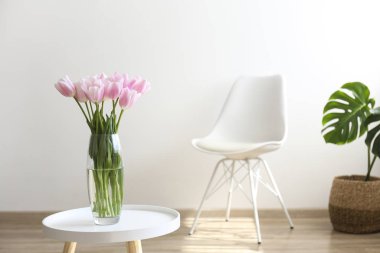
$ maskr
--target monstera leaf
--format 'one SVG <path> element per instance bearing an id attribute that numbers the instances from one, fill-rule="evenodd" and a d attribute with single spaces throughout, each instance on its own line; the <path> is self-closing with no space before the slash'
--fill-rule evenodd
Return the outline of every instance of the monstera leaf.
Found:
<path id="1" fill-rule="evenodd" d="M 364 134 L 367 130 L 367 126 L 364 122 L 370 114 L 370 111 L 375 102 L 373 98 L 369 98 L 370 92 L 367 86 L 359 82 L 351 82 L 343 85 L 340 90 L 337 91 L 332 94 L 324 108 L 322 123 L 324 127 L 322 130 L 323 136 L 326 142 L 341 145 L 352 142 L 353 141 Z"/>
<path id="2" fill-rule="evenodd" d="M 368 131 L 367 138 L 366 136 L 365 142 L 369 149 L 370 148 L 372 143 L 372 153 L 377 156 L 380 157 L 380 107 L 376 107 L 378 108 L 373 109 L 370 116 L 366 119 L 365 124 L 367 127 L 371 124 L 374 123 L 378 123 L 378 124 Z"/>

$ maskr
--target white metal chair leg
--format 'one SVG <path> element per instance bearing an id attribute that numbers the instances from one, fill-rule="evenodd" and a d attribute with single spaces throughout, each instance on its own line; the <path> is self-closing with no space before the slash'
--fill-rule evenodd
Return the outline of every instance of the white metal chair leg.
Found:
<path id="1" fill-rule="evenodd" d="M 264 160 L 260 158 L 259 159 L 263 164 L 270 179 L 275 191 L 276 191 L 277 195 L 278 198 L 284 212 L 288 220 L 290 228 L 293 229 L 294 227 L 294 225 L 289 214 L 287 209 L 285 205 L 281 194 L 279 190 L 275 180 L 268 165 L 265 160 Z"/>
<path id="2" fill-rule="evenodd" d="M 253 177 L 253 172 L 249 165 L 247 162 L 249 174 L 250 186 L 252 198 L 253 207 L 254 211 L 254 218 L 256 226 L 257 240 L 258 244 L 261 244 L 262 240 L 261 237 L 261 233 L 259 219 L 257 205 L 257 200 L 255 190 L 257 186 L 255 185 L 255 181 L 256 181 Z"/>
<path id="3" fill-rule="evenodd" d="M 257 200 L 258 190 L 259 182 L 260 172 L 260 168 L 261 167 L 257 166 L 255 168 L 251 168 L 252 170 L 254 169 L 254 171 L 256 175 L 256 177 L 254 179 L 254 184 L 255 188 L 254 189 L 255 197 Z"/>
<path id="4" fill-rule="evenodd" d="M 203 205 L 204 202 L 207 196 L 211 186 L 214 178 L 216 174 L 218 168 L 221 162 L 225 161 L 224 160 L 220 160 L 216 165 L 211 177 L 208 184 L 205 192 L 202 199 L 197 211 L 196 216 L 194 220 L 191 228 L 189 232 L 189 235 L 192 235 L 196 227 L 199 217 L 200 216 Z"/>
<path id="5" fill-rule="evenodd" d="M 234 181 L 235 165 L 235 161 L 232 161 L 232 165 L 230 173 L 229 188 L 227 204 L 226 214 L 225 221 L 227 221 L 228 222 L 230 218 L 230 213 L 232 200 L 232 196 L 234 189 Z"/>

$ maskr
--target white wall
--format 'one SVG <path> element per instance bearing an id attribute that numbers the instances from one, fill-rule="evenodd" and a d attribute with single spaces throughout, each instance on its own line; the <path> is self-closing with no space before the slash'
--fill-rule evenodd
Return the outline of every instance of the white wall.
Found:
<path id="1" fill-rule="evenodd" d="M 119 71 L 142 75 L 151 81 L 152 89 L 132 110 L 125 114 L 120 132 L 126 158 L 126 182 L 127 202 L 164 205 L 176 208 L 193 208 L 197 206 L 217 158 L 197 152 L 190 145 L 190 138 L 205 135 L 213 124 L 233 80 L 241 74 L 281 73 L 286 77 L 288 86 L 289 133 L 286 145 L 283 149 L 266 157 L 273 170 L 288 206 L 292 208 L 326 208 L 331 181 L 335 175 L 365 172 L 366 150 L 362 140 L 352 145 L 341 147 L 325 144 L 320 134 L 322 109 L 329 95 L 345 82 L 359 80 L 369 85 L 373 94 L 380 101 L 380 70 L 379 1 L 328 1 L 208 0 L 163 0 L 159 1 L 139 0 L 100 1 L 80 0 L 53 1 L 49 0 L 0 0 L 0 104 L 1 108 L 0 175 L 0 210 L 59 210 L 87 205 L 85 164 L 89 132 L 74 101 L 62 97 L 53 87 L 56 80 L 67 73 L 75 79 L 94 73 Z M 262 189 L 258 205 L 263 208 L 279 207 L 275 199 Z M 207 204 L 206 208 L 224 208 L 226 201 L 225 194 L 219 194 Z M 249 204 L 240 195 L 234 199 L 234 207 L 248 208 Z M 380 175 L 380 162 L 374 167 L 374 175 Z"/>

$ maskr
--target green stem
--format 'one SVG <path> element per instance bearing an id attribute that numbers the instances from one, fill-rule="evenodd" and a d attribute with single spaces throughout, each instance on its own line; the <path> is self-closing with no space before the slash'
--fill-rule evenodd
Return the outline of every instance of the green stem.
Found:
<path id="1" fill-rule="evenodd" d="M 123 172 L 120 154 L 114 152 L 112 142 L 109 137 L 93 135 L 90 141 L 89 155 L 93 160 L 93 170 L 89 173 L 92 173 L 95 186 L 95 193 L 91 204 L 93 212 L 97 214 L 99 218 L 114 217 L 120 215 L 123 196 Z M 94 124 L 99 126 L 98 120 L 100 116 L 98 108 L 94 115 Z"/>
<path id="2" fill-rule="evenodd" d="M 367 150 L 367 171 L 371 170 L 370 169 L 370 161 L 371 163 L 370 158 L 370 147 L 368 147 Z M 368 130 L 367 133 L 368 135 Z"/>
<path id="3" fill-rule="evenodd" d="M 371 163 L 366 176 L 365 181 L 368 181 L 370 178 L 370 174 L 376 160 L 377 156 L 375 154 L 374 156 Z"/>
<path id="4" fill-rule="evenodd" d="M 85 102 L 86 109 L 89 116 L 89 120 L 92 121 L 92 119 L 91 114 L 89 110 L 88 104 L 89 103 Z"/>
<path id="5" fill-rule="evenodd" d="M 76 98 L 74 98 L 76 102 L 80 108 L 82 112 L 86 119 L 86 121 L 90 128 L 91 130 L 91 124 L 83 108 L 79 102 Z"/>
<path id="6" fill-rule="evenodd" d="M 116 106 L 119 100 L 119 98 L 117 98 L 115 102 L 113 101 L 112 100 L 113 108 L 111 114 L 112 112 L 115 116 L 116 117 L 115 113 L 116 114 L 115 112 Z"/>
<path id="7" fill-rule="evenodd" d="M 112 102 L 112 108 L 110 117 L 111 123 L 111 132 L 114 133 L 115 131 L 115 127 L 116 129 L 115 124 L 116 126 L 115 120 L 116 116 L 115 115 L 115 111 L 116 103 L 113 99 Z"/>
<path id="8" fill-rule="evenodd" d="M 92 115 L 94 115 L 93 107 L 92 106 L 92 102 L 89 102 Z"/>
<path id="9" fill-rule="evenodd" d="M 104 133 L 103 132 L 103 117 L 100 113 L 99 108 L 99 104 L 97 103 L 95 103 L 96 107 L 96 112 L 95 112 L 97 116 L 97 123 L 100 124 L 100 132 L 98 130 L 97 133 Z"/>
<path id="10" fill-rule="evenodd" d="M 122 174 L 122 170 L 113 168 L 110 170 L 99 167 L 92 171 L 93 175 L 93 179 L 95 182 L 95 201 L 92 203 L 93 207 L 93 212 L 98 213 L 99 217 L 103 218 L 108 217 L 113 217 L 119 215 L 121 209 L 123 195 Z"/>
<path id="11" fill-rule="evenodd" d="M 118 129 L 120 122 L 121 119 L 124 111 L 124 110 L 123 108 L 120 112 L 120 113 L 116 126 L 116 131 L 117 133 Z"/>

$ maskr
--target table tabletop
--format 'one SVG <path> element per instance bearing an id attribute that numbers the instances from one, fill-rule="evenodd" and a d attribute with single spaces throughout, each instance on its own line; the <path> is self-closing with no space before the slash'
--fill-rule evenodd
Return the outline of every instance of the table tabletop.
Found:
<path id="1" fill-rule="evenodd" d="M 68 241 L 90 243 L 98 243 L 121 242 L 140 240 L 161 236 L 176 231 L 180 226 L 180 214 L 175 210 L 165 207 L 146 205 L 123 205 L 119 223 L 112 225 L 103 226 L 94 224 L 92 213 L 90 207 L 74 209 L 69 210 L 53 214 L 47 217 L 42 221 L 44 233 L 47 237 L 63 241 Z"/>

